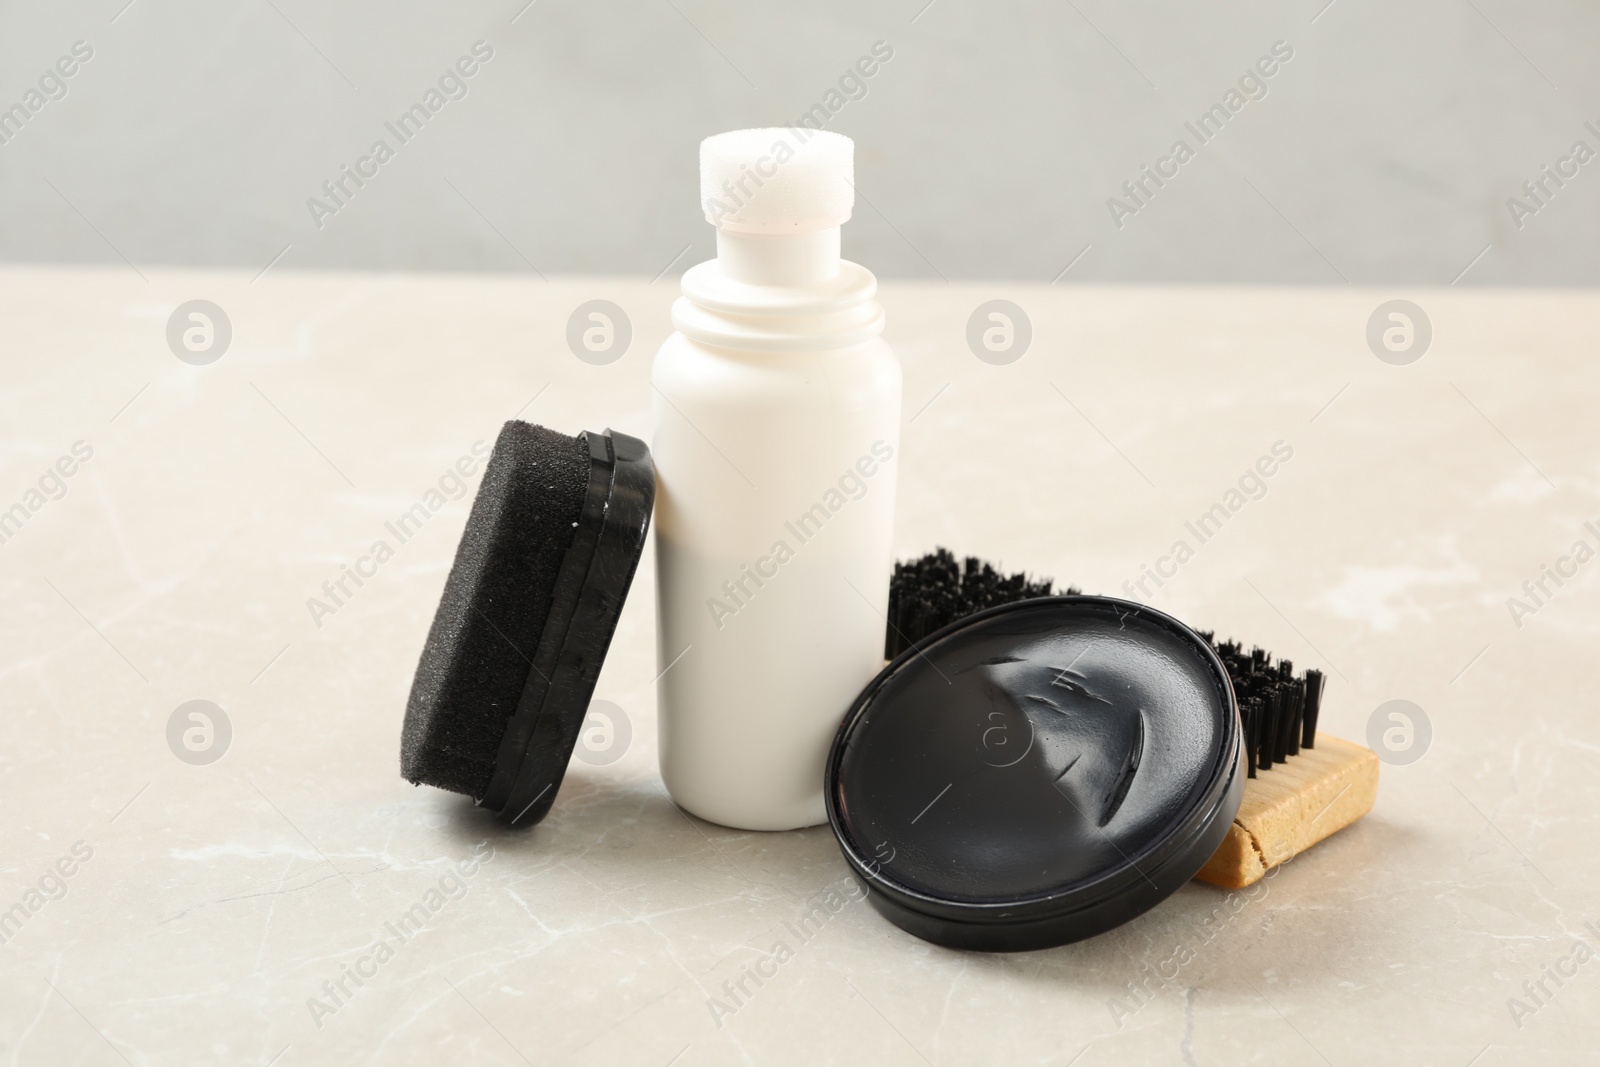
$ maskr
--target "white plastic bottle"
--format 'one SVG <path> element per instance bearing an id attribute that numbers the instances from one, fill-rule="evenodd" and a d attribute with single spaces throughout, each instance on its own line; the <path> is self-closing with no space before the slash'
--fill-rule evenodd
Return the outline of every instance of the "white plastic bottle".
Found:
<path id="1" fill-rule="evenodd" d="M 842 135 L 805 129 L 742 130 L 709 138 L 701 146 L 702 202 L 717 229 L 717 258 L 689 269 L 673 309 L 674 332 L 654 361 L 658 642 L 658 714 L 662 776 L 674 800 L 694 815 L 738 829 L 782 830 L 824 823 L 823 770 L 827 750 L 849 704 L 882 665 L 903 384 L 897 359 L 880 337 L 884 319 L 870 271 L 840 259 L 840 227 L 853 207 L 853 144 Z"/>

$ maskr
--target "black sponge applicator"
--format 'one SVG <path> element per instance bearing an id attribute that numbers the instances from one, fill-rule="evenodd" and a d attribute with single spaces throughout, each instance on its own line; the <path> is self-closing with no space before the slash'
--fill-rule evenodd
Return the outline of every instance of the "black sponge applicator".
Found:
<path id="1" fill-rule="evenodd" d="M 550 809 L 580 730 L 594 686 L 642 551 L 654 498 L 655 480 L 649 451 L 641 440 L 611 431 L 570 436 L 514 419 L 504 425 L 491 454 L 420 660 L 406 710 L 401 747 L 401 774 L 409 781 L 467 794 L 515 825 L 537 823 Z"/>

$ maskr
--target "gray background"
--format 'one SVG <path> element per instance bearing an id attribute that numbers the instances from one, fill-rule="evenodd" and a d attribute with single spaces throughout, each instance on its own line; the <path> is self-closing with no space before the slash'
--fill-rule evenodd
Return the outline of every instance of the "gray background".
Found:
<path id="1" fill-rule="evenodd" d="M 1118 281 L 1572 285 L 1600 282 L 1600 159 L 1590 163 L 1518 230 L 1505 201 L 1581 138 L 1600 151 L 1584 120 L 1600 125 L 1600 5 L 1575 1 L 1448 0 L 1263 3 L 1064 3 L 724 4 L 687 0 L 315 4 L 309 0 L 119 0 L 0 5 L 0 108 L 14 103 L 78 39 L 96 55 L 0 152 L 0 260 L 267 268 L 355 268 L 671 274 L 712 253 L 712 234 L 696 209 L 696 142 L 708 133 L 795 119 L 881 38 L 895 54 L 828 126 L 856 138 L 860 197 L 846 252 L 887 277 Z M 337 214 L 316 228 L 305 201 L 370 144 L 455 61 L 482 38 L 496 57 Z M 1105 201 L 1185 132 L 1278 39 L 1294 47 L 1294 59 L 1143 209 L 1117 229 Z"/>

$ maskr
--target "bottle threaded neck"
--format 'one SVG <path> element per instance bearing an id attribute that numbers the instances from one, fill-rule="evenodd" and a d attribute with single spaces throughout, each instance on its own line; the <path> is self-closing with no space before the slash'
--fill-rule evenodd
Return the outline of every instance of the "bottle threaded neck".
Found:
<path id="1" fill-rule="evenodd" d="M 717 261 L 720 270 L 729 280 L 750 285 L 793 287 L 811 285 L 832 280 L 839 275 L 841 260 L 841 229 L 836 226 L 807 233 L 785 234 L 750 234 L 719 229 L 717 233 Z"/>

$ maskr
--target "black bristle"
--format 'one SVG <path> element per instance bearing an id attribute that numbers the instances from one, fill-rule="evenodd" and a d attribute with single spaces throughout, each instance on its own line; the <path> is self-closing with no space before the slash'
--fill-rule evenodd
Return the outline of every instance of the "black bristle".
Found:
<path id="1" fill-rule="evenodd" d="M 1302 722 L 1301 747 L 1308 749 L 1314 748 L 1314 744 L 1321 699 L 1326 677 L 1319 671 L 1312 669 L 1305 673 L 1305 701 Z"/>
<path id="2" fill-rule="evenodd" d="M 407 706 L 402 736 L 402 774 L 406 779 L 481 798 L 489 788 L 508 721 L 516 709 L 550 608 L 561 566 L 584 508 L 591 464 L 584 441 L 518 420 L 503 426 L 484 473 L 423 650 Z"/>
<path id="3" fill-rule="evenodd" d="M 1273 765 L 1276 748 L 1277 722 L 1277 705 L 1270 693 L 1259 700 L 1263 713 L 1263 721 L 1259 734 L 1257 754 L 1258 769 L 1269 770 Z"/>
<path id="4" fill-rule="evenodd" d="M 1309 670 L 1297 677 L 1291 660 L 1274 661 L 1265 650 L 1253 647 L 1247 652 L 1235 641 L 1217 641 L 1208 637 L 1230 676 L 1247 730 L 1247 739 L 1255 770 L 1263 770 L 1298 754 L 1301 749 L 1313 747 L 1317 713 L 1325 677 L 1320 672 Z M 1247 708 L 1254 708 L 1252 723 Z"/>
<path id="5" fill-rule="evenodd" d="M 1289 735 L 1296 726 L 1293 720 L 1288 687 L 1281 684 L 1274 688 L 1273 696 L 1278 729 L 1275 737 L 1274 757 L 1276 762 L 1285 762 L 1289 754 Z"/>
<path id="6" fill-rule="evenodd" d="M 1244 743 L 1245 759 L 1248 777 L 1253 778 L 1257 776 L 1257 755 L 1259 740 L 1259 730 L 1261 715 L 1259 701 L 1253 698 L 1240 704 L 1241 719 L 1245 738 Z"/>
<path id="7" fill-rule="evenodd" d="M 1291 678 L 1286 684 L 1285 691 L 1290 710 L 1288 719 L 1289 725 L 1286 734 L 1286 753 L 1290 756 L 1299 755 L 1304 698 L 1304 684 L 1302 680 Z"/>
<path id="8" fill-rule="evenodd" d="M 991 565 L 973 556 L 958 562 L 949 550 L 941 548 L 919 559 L 897 563 L 891 580 L 885 650 L 886 658 L 892 659 L 951 622 L 994 606 L 1052 594 L 1054 585 L 1050 580 L 1032 580 L 1026 574 L 1002 575 Z"/>
<path id="9" fill-rule="evenodd" d="M 1287 711 L 1281 690 L 1274 688 L 1268 699 L 1271 710 L 1272 731 L 1269 740 L 1273 764 L 1277 765 L 1286 761 L 1287 755 L 1284 743 L 1284 734 L 1286 725 Z"/>

